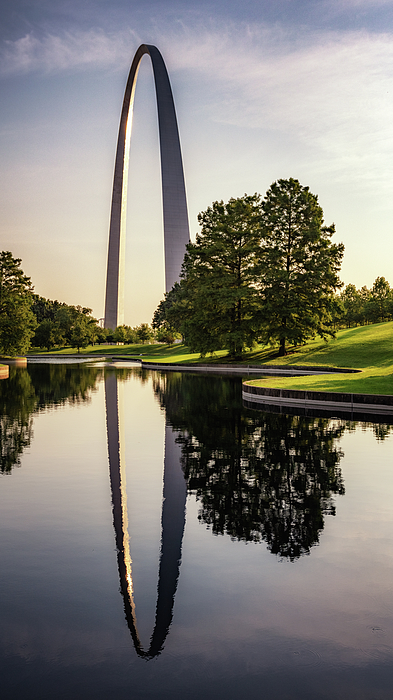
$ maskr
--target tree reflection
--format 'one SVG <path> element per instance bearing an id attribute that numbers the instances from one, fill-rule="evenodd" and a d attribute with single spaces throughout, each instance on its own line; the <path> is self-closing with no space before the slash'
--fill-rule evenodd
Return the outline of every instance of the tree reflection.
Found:
<path id="1" fill-rule="evenodd" d="M 195 493 L 201 504 L 199 518 L 211 527 L 215 534 L 227 534 L 234 539 L 257 542 L 264 539 L 272 553 L 292 561 L 310 552 L 311 547 L 318 543 L 320 533 L 324 526 L 324 515 L 336 513 L 332 495 L 345 493 L 339 464 L 343 454 L 336 443 L 345 430 L 345 421 L 255 412 L 242 407 L 240 380 L 210 376 L 206 379 L 199 376 L 169 373 L 156 378 L 155 391 L 167 413 L 167 419 L 175 429 L 181 431 L 182 464 L 189 490 Z"/>
<path id="2" fill-rule="evenodd" d="M 29 446 L 33 435 L 32 429 L 33 415 L 38 412 L 53 406 L 62 405 L 67 402 L 76 403 L 88 401 L 101 373 L 101 369 L 79 365 L 66 365 L 40 364 L 31 366 L 27 369 L 10 366 L 9 378 L 0 382 L 0 469 L 2 473 L 10 473 L 13 467 L 20 466 L 20 458 L 25 448 Z"/>
<path id="3" fill-rule="evenodd" d="M 20 466 L 20 457 L 23 451 L 30 443 L 32 435 L 32 414 L 35 408 L 35 394 L 29 373 L 25 369 L 9 368 L 9 378 L 0 382 L 0 468 L 2 473 L 10 473 L 13 466 Z"/>
<path id="4" fill-rule="evenodd" d="M 364 431 L 368 429 L 371 429 L 375 437 L 378 442 L 382 442 L 392 434 L 393 430 L 393 425 L 390 423 L 378 422 L 373 423 L 368 421 L 346 421 L 346 431 L 355 431 L 360 424 L 362 430 Z"/>

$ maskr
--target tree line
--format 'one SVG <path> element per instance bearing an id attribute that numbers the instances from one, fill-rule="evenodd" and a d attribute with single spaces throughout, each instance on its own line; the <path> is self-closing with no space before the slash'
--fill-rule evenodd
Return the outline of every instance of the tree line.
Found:
<path id="1" fill-rule="evenodd" d="M 31 346 L 45 347 L 49 350 L 56 345 L 62 346 L 68 344 L 79 349 L 85 346 L 96 339 L 98 331 L 97 320 L 91 316 L 91 309 L 79 306 L 72 306 L 61 302 L 49 300 L 35 294 L 30 278 L 26 276 L 21 268 L 21 259 L 13 257 L 11 251 L 0 251 L 0 353 L 6 355 L 14 355 L 27 352 Z"/>
<path id="2" fill-rule="evenodd" d="M 145 343 L 153 338 L 153 331 L 147 323 L 134 327 L 123 325 L 114 330 L 101 328 L 97 320 L 92 315 L 92 310 L 86 307 L 69 305 L 63 302 L 50 300 L 35 294 L 30 278 L 26 276 L 21 268 L 21 259 L 13 257 L 11 252 L 3 250 L 0 254 L 0 354 L 11 356 L 27 352 L 31 346 L 45 348 L 49 351 L 53 348 L 68 346 L 80 349 L 90 344 L 110 342 L 137 343 Z"/>
<path id="3" fill-rule="evenodd" d="M 49 350 L 55 347 L 68 346 L 80 348 L 99 343 L 118 343 L 133 344 L 149 342 L 153 336 L 153 332 L 147 322 L 135 327 L 120 325 L 114 330 L 101 327 L 96 319 L 91 316 L 91 309 L 78 306 L 72 306 L 33 295 L 32 309 L 37 319 L 37 325 L 34 335 L 31 340 L 31 345 L 35 347 L 43 347 Z"/>
<path id="4" fill-rule="evenodd" d="M 358 290 L 354 284 L 348 284 L 339 296 L 340 304 L 340 312 L 336 323 L 341 326 L 351 327 L 393 320 L 393 290 L 390 286 L 389 282 L 383 277 L 377 277 L 371 289 L 364 286 Z"/>

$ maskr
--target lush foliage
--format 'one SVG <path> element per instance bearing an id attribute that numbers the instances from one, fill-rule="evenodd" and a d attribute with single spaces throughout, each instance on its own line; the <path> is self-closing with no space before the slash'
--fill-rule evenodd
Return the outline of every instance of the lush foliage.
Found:
<path id="1" fill-rule="evenodd" d="M 21 259 L 14 259 L 10 252 L 4 251 L 0 253 L 0 353 L 11 355 L 27 352 L 32 344 L 36 348 L 45 348 L 49 351 L 67 346 L 80 350 L 96 343 L 129 343 L 136 344 L 150 342 L 154 337 L 154 330 L 146 323 L 133 327 L 122 325 L 113 330 L 100 327 L 96 319 L 92 317 L 90 308 L 70 305 L 34 294 L 30 278 L 26 276 L 20 268 Z M 161 334 L 166 341 L 170 343 L 174 339 L 167 334 Z"/>
<path id="2" fill-rule="evenodd" d="M 148 343 L 154 336 L 154 332 L 148 324 L 143 323 L 138 326 L 132 327 L 123 324 L 116 327 L 115 331 L 112 332 L 107 330 L 107 339 L 114 342 L 124 344 L 129 344 Z"/>
<path id="3" fill-rule="evenodd" d="M 342 311 L 339 318 L 339 323 L 345 325 L 349 328 L 353 326 L 362 325 L 369 323 L 377 323 L 383 321 L 388 321 L 393 319 L 393 290 L 390 286 L 389 282 L 383 277 L 377 277 L 371 289 L 364 286 L 359 290 L 352 284 L 347 285 L 340 295 L 340 299 L 342 306 Z"/>
<path id="4" fill-rule="evenodd" d="M 153 323 L 157 328 L 168 327 L 181 332 L 187 345 L 205 355 L 225 347 L 232 358 L 238 358 L 258 340 L 280 345 L 280 355 L 286 355 L 286 343 L 300 344 L 317 335 L 325 339 L 334 335 L 334 321 L 342 306 L 335 293 L 341 285 L 338 274 L 345 246 L 330 242 L 335 228 L 323 226 L 323 213 L 316 196 L 294 179 L 274 182 L 263 201 L 258 194 L 230 200 L 227 204 L 216 202 L 197 218 L 202 226 L 194 244 L 188 244 L 183 266 L 181 283 L 173 288 L 160 304 L 155 313 Z"/>
<path id="5" fill-rule="evenodd" d="M 325 339 L 334 335 L 332 320 L 337 312 L 337 301 L 335 292 L 341 285 L 338 275 L 344 251 L 343 244 L 332 244 L 331 238 L 335 231 L 334 226 L 323 226 L 323 212 L 315 195 L 311 194 L 308 187 L 301 186 L 299 180 L 292 179 L 274 182 L 262 203 L 262 230 L 263 236 L 261 260 L 261 299 L 260 314 L 263 337 L 266 341 L 277 341 L 280 345 L 279 355 L 285 355 L 287 341 L 295 345 L 303 343 L 309 338 L 318 335 Z"/>
<path id="6" fill-rule="evenodd" d="M 0 382 L 0 473 L 8 473 L 16 466 L 20 466 L 20 457 L 25 448 L 29 446 L 33 433 L 32 428 L 33 416 L 44 408 L 56 406 L 69 402 L 74 404 L 88 401 L 95 388 L 101 373 L 100 368 L 72 365 L 37 364 L 25 369 L 10 367 L 9 380 Z"/>
<path id="7" fill-rule="evenodd" d="M 7 355 L 14 355 L 26 352 L 30 345 L 30 341 L 36 325 L 36 319 L 32 310 L 32 295 L 33 289 L 30 278 L 25 275 L 20 267 L 21 259 L 13 258 L 10 251 L 1 251 L 0 256 L 0 353 Z"/>
<path id="8" fill-rule="evenodd" d="M 181 332 L 188 346 L 204 355 L 222 347 L 227 347 L 232 358 L 239 358 L 246 347 L 251 347 L 258 335 L 255 313 L 258 307 L 258 292 L 256 282 L 258 278 L 259 254 L 261 240 L 259 207 L 260 199 L 258 195 L 230 199 L 228 203 L 216 202 L 197 217 L 202 228 L 194 243 L 188 244 L 183 266 L 181 284 L 174 288 L 157 309 L 153 323 L 167 323 L 169 327 Z"/>
<path id="9" fill-rule="evenodd" d="M 156 339 L 160 342 L 173 343 L 175 339 L 181 337 L 181 327 L 182 323 L 181 318 L 177 310 L 176 304 L 181 301 L 182 289 L 177 281 L 171 290 L 165 294 L 164 298 L 159 304 L 153 316 L 152 327 L 155 331 Z"/>
<path id="10" fill-rule="evenodd" d="M 91 309 L 79 306 L 73 306 L 34 295 L 34 301 L 32 309 L 36 316 L 38 323 L 32 343 L 38 347 L 44 347 L 50 350 L 56 346 L 63 346 L 67 344 L 80 349 L 96 341 L 99 331 L 96 320 L 91 315 Z"/>

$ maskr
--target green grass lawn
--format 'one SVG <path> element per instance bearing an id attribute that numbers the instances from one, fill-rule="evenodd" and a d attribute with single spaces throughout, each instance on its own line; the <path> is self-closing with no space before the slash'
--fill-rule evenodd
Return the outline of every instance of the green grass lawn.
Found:
<path id="1" fill-rule="evenodd" d="M 286 357 L 278 358 L 276 350 L 261 345 L 243 356 L 241 364 L 253 364 L 287 366 L 355 368 L 363 371 L 356 374 L 332 374 L 328 376 L 317 376 L 293 378 L 272 378 L 254 381 L 253 383 L 267 386 L 300 389 L 361 393 L 393 394 L 393 321 L 343 330 L 337 332 L 337 338 L 326 343 L 317 339 L 300 348 L 292 349 Z M 189 348 L 181 344 L 171 345 L 156 344 L 152 345 L 110 345 L 90 346 L 81 350 L 80 354 L 111 355 L 125 355 L 154 362 L 197 363 L 229 363 L 226 349 L 202 359 L 199 354 L 190 352 Z M 53 352 L 57 354 L 77 353 L 77 348 L 64 348 Z M 46 351 L 31 349 L 32 354 L 46 354 Z"/>
<path id="2" fill-rule="evenodd" d="M 168 346 L 158 345 L 150 346 L 141 344 L 133 345 L 125 345 L 103 344 L 101 345 L 90 345 L 85 348 L 80 348 L 80 355 L 89 354 L 101 355 L 110 354 L 108 355 L 117 354 L 121 355 L 126 354 L 139 354 L 144 352 L 148 347 L 159 348 L 161 349 Z M 54 354 L 56 355 L 77 354 L 79 349 L 67 346 L 62 348 L 55 348 L 49 351 L 46 349 L 32 347 L 28 354 L 41 355 Z"/>
<path id="3" fill-rule="evenodd" d="M 359 374 L 346 375 L 340 374 L 335 374 L 318 376 L 285 378 L 271 378 L 256 380 L 252 380 L 247 383 L 259 386 L 264 386 L 272 388 L 294 389 L 298 390 L 315 391 L 322 391 L 352 393 L 374 394 L 393 395 L 393 364 L 389 368 L 377 369 L 368 369 L 364 370 Z"/>
<path id="4" fill-rule="evenodd" d="M 306 390 L 393 395 L 393 321 L 340 331 L 335 339 L 326 344 L 322 344 L 315 341 L 302 348 L 297 352 L 282 358 L 265 363 L 287 366 L 295 365 L 349 368 L 362 369 L 361 373 L 351 374 L 336 374 L 317 376 L 285 378 L 272 378 L 250 381 L 250 384 L 279 388 Z"/>
<path id="5" fill-rule="evenodd" d="M 99 345 L 91 346 L 81 349 L 80 355 L 93 354 L 98 356 L 109 355 L 119 355 L 148 361 L 161 362 L 184 362 L 186 363 L 215 361 L 217 358 L 226 356 L 227 352 L 226 350 L 219 351 L 209 358 L 201 358 L 200 354 L 191 352 L 185 345 L 179 344 L 168 345 L 162 344 L 138 344 L 136 345 Z M 49 352 L 38 348 L 31 348 L 28 354 L 40 355 L 53 354 L 58 355 L 77 354 L 77 348 L 66 347 L 59 349 L 54 349 Z"/>
<path id="6" fill-rule="evenodd" d="M 319 340 L 309 343 L 305 346 L 281 359 L 272 361 L 271 364 L 300 365 L 319 365 L 329 367 L 352 368 L 362 369 L 368 367 L 376 367 L 392 365 L 393 361 L 393 322 L 382 323 L 342 330 L 337 333 L 337 338 L 326 343 Z"/>

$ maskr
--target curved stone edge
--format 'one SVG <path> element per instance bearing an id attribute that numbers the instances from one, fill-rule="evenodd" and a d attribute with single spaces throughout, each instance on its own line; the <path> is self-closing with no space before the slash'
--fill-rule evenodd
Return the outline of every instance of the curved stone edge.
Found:
<path id="1" fill-rule="evenodd" d="M 393 395 L 388 395 L 310 391 L 295 390 L 253 386 L 243 381 L 242 388 L 242 399 L 247 404 L 257 404 L 267 406 L 279 406 L 289 408 L 323 410 L 332 412 L 336 415 L 337 411 L 346 415 L 360 414 L 370 416 L 376 415 L 388 417 L 393 420 Z"/>
<path id="2" fill-rule="evenodd" d="M 136 360 L 141 362 L 142 367 L 146 369 L 158 369 L 178 371 L 196 371 L 224 373 L 248 374 L 253 373 L 265 375 L 284 376 L 291 377 L 335 373 L 335 370 L 326 368 L 309 368 L 295 367 L 288 369 L 278 366 L 245 365 L 217 364 L 196 364 L 164 363 L 153 362 L 135 358 Z M 341 370 L 347 372 L 355 372 L 359 370 Z"/>

